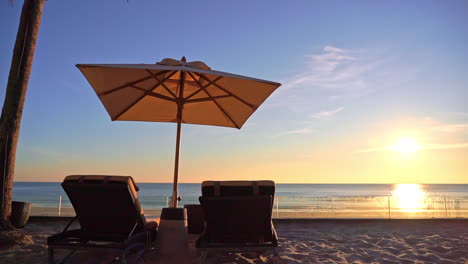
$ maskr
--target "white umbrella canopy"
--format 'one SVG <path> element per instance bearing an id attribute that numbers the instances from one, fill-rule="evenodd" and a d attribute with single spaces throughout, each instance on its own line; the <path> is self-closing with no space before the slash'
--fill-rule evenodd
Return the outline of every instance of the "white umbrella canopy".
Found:
<path id="1" fill-rule="evenodd" d="M 181 123 L 231 127 L 240 129 L 247 120 L 253 113 L 281 84 L 274 82 L 212 70 L 205 63 L 197 61 L 187 63 L 184 56 L 183 60 L 165 59 L 155 64 L 80 64 L 76 65 L 86 78 L 95 91 L 113 121 L 173 122 L 178 124 L 177 134 L 173 192 L 171 207 L 177 207 L 177 197 L 178 167 Z"/>

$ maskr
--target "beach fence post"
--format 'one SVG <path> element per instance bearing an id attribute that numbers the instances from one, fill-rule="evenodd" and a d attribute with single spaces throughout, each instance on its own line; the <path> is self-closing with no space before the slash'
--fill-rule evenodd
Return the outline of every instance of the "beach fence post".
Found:
<path id="1" fill-rule="evenodd" d="M 332 205 L 332 212 L 333 218 L 337 217 L 335 216 L 334 203 L 334 197 L 331 197 Z"/>
<path id="2" fill-rule="evenodd" d="M 447 205 L 447 201 L 446 196 L 444 196 L 444 200 L 445 214 L 445 218 L 447 219 L 448 218 Z"/>
<path id="3" fill-rule="evenodd" d="M 390 196 L 387 196 L 388 204 L 388 218 L 390 221 L 391 217 L 391 209 L 390 200 Z"/>
<path id="4" fill-rule="evenodd" d="M 62 197 L 60 194 L 59 199 L 58 212 L 58 216 L 61 216 L 61 211 L 62 201 Z"/>

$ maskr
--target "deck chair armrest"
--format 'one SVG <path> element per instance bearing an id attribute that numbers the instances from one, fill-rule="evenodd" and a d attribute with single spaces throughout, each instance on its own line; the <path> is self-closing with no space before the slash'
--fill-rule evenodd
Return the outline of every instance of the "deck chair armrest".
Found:
<path id="1" fill-rule="evenodd" d="M 75 216 L 67 225 L 63 231 L 62 232 L 62 233 L 67 231 L 68 229 L 71 225 L 77 218 L 77 216 Z"/>
<path id="2" fill-rule="evenodd" d="M 144 228 L 147 232 L 148 231 L 154 230 L 158 228 L 158 223 L 155 221 L 149 221 L 145 223 Z"/>
<path id="3" fill-rule="evenodd" d="M 71 239 L 80 240 L 85 243 L 87 241 L 82 239 L 82 231 L 78 229 L 71 229 L 73 230 L 64 231 L 55 235 L 53 235 L 47 238 L 47 244 L 53 244 L 57 242 L 61 243 L 60 242 L 66 239 Z"/>
<path id="4" fill-rule="evenodd" d="M 273 222 L 271 223 L 272 237 L 272 242 L 274 246 L 278 246 L 278 238 L 276 230 L 273 224 Z"/>

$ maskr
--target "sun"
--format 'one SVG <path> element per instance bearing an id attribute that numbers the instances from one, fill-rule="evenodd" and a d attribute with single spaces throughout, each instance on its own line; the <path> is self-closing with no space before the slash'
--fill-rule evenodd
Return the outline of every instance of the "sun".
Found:
<path id="1" fill-rule="evenodd" d="M 413 138 L 403 137 L 405 138 L 401 138 L 392 146 L 389 148 L 391 149 L 398 152 L 406 154 L 410 154 L 416 152 L 416 151 L 421 149 L 421 147 Z"/>

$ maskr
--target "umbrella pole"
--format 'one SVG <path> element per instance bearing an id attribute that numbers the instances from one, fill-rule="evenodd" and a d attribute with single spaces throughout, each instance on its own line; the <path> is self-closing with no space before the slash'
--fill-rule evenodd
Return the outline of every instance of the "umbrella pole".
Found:
<path id="1" fill-rule="evenodd" d="M 173 186 L 173 190 L 171 203 L 171 207 L 173 208 L 177 208 L 178 204 L 178 199 L 177 201 L 178 195 L 178 177 L 179 157 L 180 142 L 181 128 L 181 121 L 178 116 L 177 129 L 176 149 L 175 158 L 174 175 Z M 178 115 L 179 117 L 179 112 L 182 112 L 182 108 L 181 110 L 179 106 L 178 109 Z"/>
<path id="2" fill-rule="evenodd" d="M 183 100 L 184 100 L 183 96 L 184 88 L 186 73 L 181 70 L 180 75 L 179 97 L 177 101 L 177 135 L 176 144 L 175 163 L 174 170 L 173 191 L 171 205 L 172 208 L 177 208 L 178 204 L 178 178 L 179 158 L 180 140 L 181 132 L 183 105 Z M 185 57 L 183 57 L 182 60 L 185 61 Z"/>

